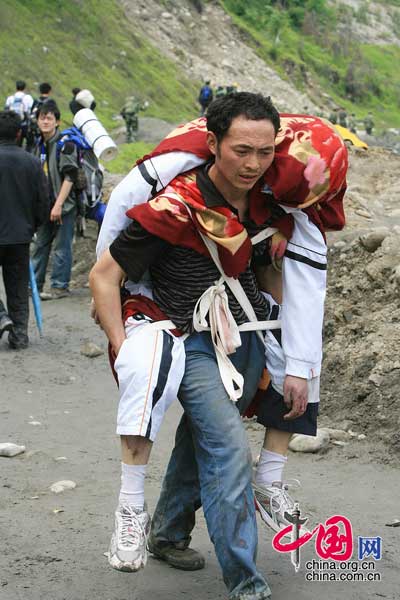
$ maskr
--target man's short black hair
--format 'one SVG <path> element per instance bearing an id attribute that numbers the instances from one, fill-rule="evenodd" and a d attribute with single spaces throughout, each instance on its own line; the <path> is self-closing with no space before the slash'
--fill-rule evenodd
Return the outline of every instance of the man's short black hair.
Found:
<path id="1" fill-rule="evenodd" d="M 17 80 L 16 83 L 16 90 L 18 91 L 22 91 L 26 88 L 26 84 L 25 81 L 21 80 Z"/>
<path id="2" fill-rule="evenodd" d="M 6 110 L 8 111 L 0 111 L 0 139 L 10 141 L 15 141 L 18 133 L 21 129 L 21 120 L 18 114 L 13 111 Z"/>
<path id="3" fill-rule="evenodd" d="M 219 143 L 227 133 L 230 127 L 232 122 L 236 117 L 243 116 L 251 120 L 262 120 L 266 119 L 271 121 L 273 125 L 276 135 L 280 127 L 280 119 L 278 111 L 272 103 L 271 99 L 260 94 L 245 92 L 240 92 L 236 93 L 232 93 L 216 99 L 209 106 L 207 112 L 207 129 L 215 134 Z"/>
<path id="4" fill-rule="evenodd" d="M 72 88 L 72 93 L 74 97 L 81 91 L 81 88 L 77 87 L 73 87 L 75 88 Z"/>
<path id="5" fill-rule="evenodd" d="M 57 121 L 60 120 L 61 114 L 59 109 L 55 101 L 50 99 L 43 102 L 43 103 L 39 108 L 37 114 L 37 116 L 38 120 L 40 115 L 46 115 L 50 113 L 54 114 L 55 117 Z"/>
<path id="6" fill-rule="evenodd" d="M 39 85 L 39 92 L 42 94 L 46 94 L 50 93 L 52 89 L 51 85 L 48 82 L 44 82 Z"/>

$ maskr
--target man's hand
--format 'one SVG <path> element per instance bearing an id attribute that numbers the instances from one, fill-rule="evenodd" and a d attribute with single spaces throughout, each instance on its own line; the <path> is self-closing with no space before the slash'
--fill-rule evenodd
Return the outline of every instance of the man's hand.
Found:
<path id="1" fill-rule="evenodd" d="M 284 401 L 287 407 L 291 409 L 290 412 L 284 415 L 284 420 L 292 420 L 302 415 L 306 411 L 308 400 L 308 384 L 306 379 L 300 378 L 295 376 L 287 375 L 285 378 L 283 389 L 284 395 Z"/>
<path id="2" fill-rule="evenodd" d="M 62 205 L 58 204 L 57 200 L 50 213 L 50 221 L 55 222 L 62 223 Z"/>

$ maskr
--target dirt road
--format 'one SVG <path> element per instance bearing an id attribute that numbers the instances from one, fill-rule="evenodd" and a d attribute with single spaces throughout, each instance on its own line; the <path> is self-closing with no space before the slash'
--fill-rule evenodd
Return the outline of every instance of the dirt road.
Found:
<path id="1" fill-rule="evenodd" d="M 105 556 L 111 532 L 119 479 L 118 441 L 114 433 L 117 392 L 107 366 L 106 354 L 92 360 L 79 354 L 84 340 L 94 341 L 105 349 L 103 334 L 88 318 L 88 289 L 77 289 L 70 298 L 43 304 L 46 337 L 40 341 L 31 322 L 31 348 L 21 353 L 10 352 L 4 340 L 0 341 L 0 442 L 10 441 L 26 444 L 26 453 L 14 458 L 0 458 L 0 600 L 175 600 L 179 598 L 198 600 L 225 599 L 226 595 L 219 568 L 201 514 L 194 535 L 193 546 L 201 550 L 207 558 L 206 569 L 195 573 L 180 572 L 150 558 L 147 568 L 139 574 L 118 573 L 109 568 Z M 313 541 L 302 549 L 302 570 L 295 574 L 288 555 L 279 555 L 271 547 L 271 533 L 260 526 L 259 567 L 269 580 L 275 600 L 346 599 L 398 598 L 399 541 L 400 529 L 384 526 L 400 516 L 398 505 L 400 486 L 398 471 L 387 465 L 376 465 L 368 459 L 374 441 L 353 442 L 345 448 L 333 447 L 324 455 L 291 454 L 287 476 L 301 478 L 303 486 L 299 498 L 311 513 L 313 522 L 322 521 L 335 514 L 343 514 L 352 521 L 355 544 L 353 559 L 357 562 L 357 536 L 382 536 L 383 556 L 381 561 L 370 560 L 381 574 L 382 581 L 374 583 L 348 582 L 311 583 L 305 580 L 305 562 L 316 557 Z M 150 509 L 154 508 L 180 410 L 177 402 L 170 410 L 154 449 L 146 489 Z M 77 488 L 55 496 L 48 488 L 53 482 L 66 479 L 76 481 Z M 247 426 L 254 452 L 258 452 L 262 431 L 252 421 Z"/>

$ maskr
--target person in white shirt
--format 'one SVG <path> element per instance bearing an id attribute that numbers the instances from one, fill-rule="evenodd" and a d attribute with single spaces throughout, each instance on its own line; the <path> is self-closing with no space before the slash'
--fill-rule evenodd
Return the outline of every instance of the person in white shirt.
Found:
<path id="1" fill-rule="evenodd" d="M 16 91 L 14 94 L 7 97 L 5 105 L 5 110 L 9 110 L 15 112 L 20 117 L 22 124 L 22 134 L 18 142 L 21 147 L 27 136 L 28 122 L 34 100 L 32 96 L 25 92 L 26 84 L 24 80 L 16 80 Z"/>

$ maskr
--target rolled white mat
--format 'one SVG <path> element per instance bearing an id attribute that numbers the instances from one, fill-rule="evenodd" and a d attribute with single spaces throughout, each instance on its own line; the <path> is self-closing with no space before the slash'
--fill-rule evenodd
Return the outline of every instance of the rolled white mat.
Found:
<path id="1" fill-rule="evenodd" d="M 80 130 L 88 142 L 92 147 L 95 154 L 98 159 L 104 161 L 109 161 L 115 158 L 118 153 L 118 148 L 114 142 L 91 109 L 84 108 L 76 113 L 73 120 L 74 125 Z"/>

